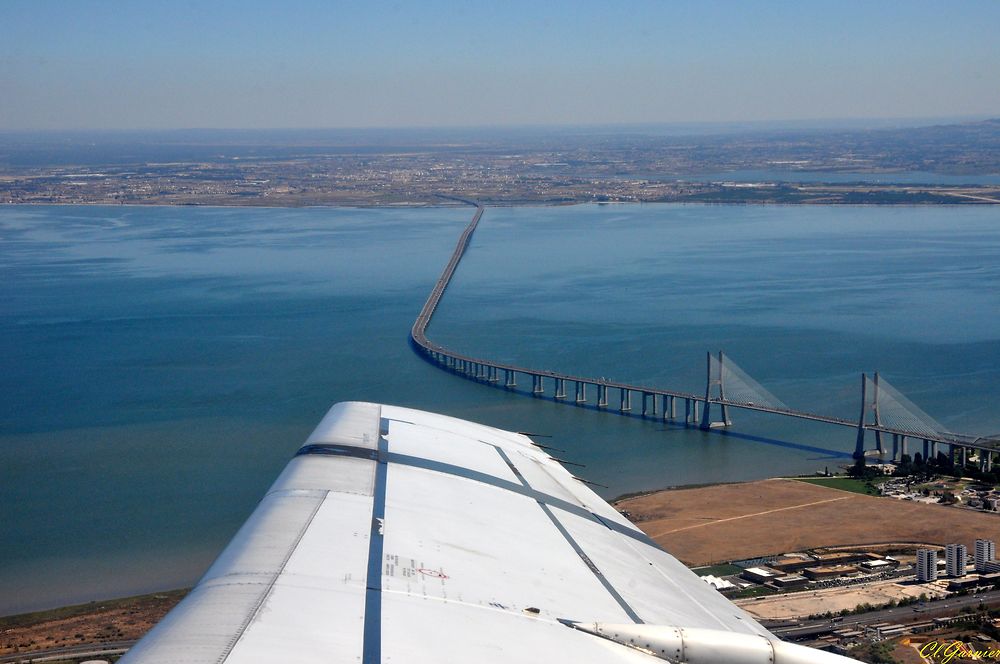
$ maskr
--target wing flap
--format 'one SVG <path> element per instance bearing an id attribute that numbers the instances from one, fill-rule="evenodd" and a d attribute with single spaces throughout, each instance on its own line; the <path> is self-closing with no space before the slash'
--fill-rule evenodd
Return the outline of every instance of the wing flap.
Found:
<path id="1" fill-rule="evenodd" d="M 191 595 L 143 639 L 121 662 L 249 663 L 283 661 L 324 664 L 390 661 L 425 664 L 556 660 L 585 664 L 650 661 L 652 654 L 567 625 L 630 625 L 646 630 L 679 630 L 717 640 L 728 634 L 771 641 L 774 637 L 656 545 L 525 436 L 430 413 L 376 404 L 347 403 L 334 406 Z"/>

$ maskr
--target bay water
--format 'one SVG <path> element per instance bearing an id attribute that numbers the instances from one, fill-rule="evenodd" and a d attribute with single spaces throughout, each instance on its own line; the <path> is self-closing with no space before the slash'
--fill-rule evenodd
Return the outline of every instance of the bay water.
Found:
<path id="1" fill-rule="evenodd" d="M 706 433 L 675 424 L 574 407 L 470 382 L 425 363 L 407 346 L 408 329 L 472 214 L 472 208 L 280 209 L 170 207 L 0 206 L 0 614 L 192 584 L 226 543 L 332 402 L 370 400 L 433 410 L 510 429 L 551 435 L 542 442 L 567 451 L 557 455 L 587 465 L 573 472 L 607 487 L 596 489 L 606 497 L 672 485 L 743 480 L 814 471 L 849 463 L 854 431 L 734 410 L 732 430 Z M 463 352 L 539 368 L 703 393 L 706 352 L 722 350 L 759 382 L 793 408 L 854 418 L 860 407 L 860 372 L 875 370 L 950 430 L 981 434 L 1000 432 L 996 395 L 1000 382 L 1000 208 L 984 206 L 882 207 L 584 205 L 575 207 L 489 208 L 428 332 L 433 340 Z"/>

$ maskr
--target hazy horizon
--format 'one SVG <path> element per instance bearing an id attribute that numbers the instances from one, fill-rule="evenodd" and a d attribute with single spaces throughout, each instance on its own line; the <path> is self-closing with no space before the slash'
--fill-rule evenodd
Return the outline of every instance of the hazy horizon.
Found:
<path id="1" fill-rule="evenodd" d="M 1000 110 L 995 115 L 983 114 L 962 116 L 846 118 L 700 122 L 696 121 L 581 124 L 527 124 L 400 126 L 218 127 L 174 127 L 30 128 L 0 129 L 0 136 L 158 137 L 224 137 L 228 135 L 278 138 L 282 136 L 322 135 L 348 137 L 383 136 L 452 138 L 456 136 L 525 135 L 580 134 L 587 135 L 622 134 L 678 136 L 839 131 L 871 131 L 968 124 L 1000 120 Z"/>
<path id="2" fill-rule="evenodd" d="M 278 5 L 261 1 L 167 4 L 139 0 L 125 4 L 106 0 L 7 1 L 0 6 L 0 131 L 228 129 L 436 129 L 574 127 L 720 123 L 877 121 L 1000 117 L 1000 44 L 993 31 L 1000 22 L 1000 3 L 984 0 L 955 3 L 927 0 L 883 3 L 843 2 L 637 2 L 624 6 L 584 2 L 473 4 L 442 1 L 365 6 L 304 0 Z"/>

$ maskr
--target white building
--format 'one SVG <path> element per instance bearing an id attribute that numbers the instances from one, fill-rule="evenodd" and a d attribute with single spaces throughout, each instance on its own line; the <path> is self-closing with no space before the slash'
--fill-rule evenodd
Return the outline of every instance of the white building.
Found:
<path id="1" fill-rule="evenodd" d="M 995 542 L 991 540 L 981 539 L 977 539 L 975 546 L 975 554 L 974 561 L 976 571 L 981 573 L 986 571 L 986 564 L 996 559 L 996 549 Z"/>
<path id="2" fill-rule="evenodd" d="M 737 588 L 734 584 L 727 580 L 713 575 L 705 575 L 700 578 L 720 592 L 726 590 L 731 590 Z"/>
<path id="3" fill-rule="evenodd" d="M 916 581 L 920 582 L 925 582 L 937 580 L 937 550 L 929 549 L 917 549 Z"/>
<path id="4" fill-rule="evenodd" d="M 967 563 L 966 561 L 967 555 L 967 549 L 965 545 L 952 543 L 947 545 L 945 549 L 946 567 L 946 575 L 953 577 L 958 577 L 965 576 Z"/>

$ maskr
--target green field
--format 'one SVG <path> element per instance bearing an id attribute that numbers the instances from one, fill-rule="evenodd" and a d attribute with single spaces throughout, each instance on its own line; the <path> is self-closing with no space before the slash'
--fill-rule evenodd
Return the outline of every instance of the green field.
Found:
<path id="1" fill-rule="evenodd" d="M 741 599 L 753 597 L 766 596 L 778 593 L 776 589 L 763 586 L 757 586 L 755 585 L 741 590 L 729 596 L 730 599 Z"/>
<path id="2" fill-rule="evenodd" d="M 719 577 L 739 574 L 742 570 L 742 568 L 736 565 L 728 564 L 720 564 L 711 566 L 692 568 L 692 571 L 699 576 L 713 575 Z"/>
<path id="3" fill-rule="evenodd" d="M 845 477 L 817 477 L 813 478 L 793 478 L 799 481 L 861 494 L 879 496 L 877 485 L 883 480 L 879 478 L 869 482 L 869 481 Z"/>

